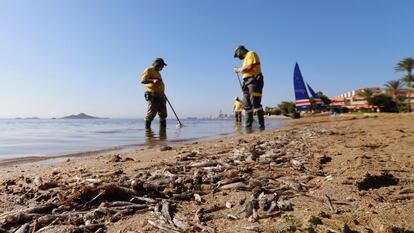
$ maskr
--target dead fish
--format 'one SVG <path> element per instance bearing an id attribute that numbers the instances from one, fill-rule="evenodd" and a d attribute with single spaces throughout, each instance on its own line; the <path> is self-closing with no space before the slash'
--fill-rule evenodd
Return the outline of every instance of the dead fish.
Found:
<path id="1" fill-rule="evenodd" d="M 226 208 L 228 208 L 229 209 L 233 207 L 233 204 L 232 203 L 227 201 L 225 204 Z"/>
<path id="2" fill-rule="evenodd" d="M 263 210 L 264 211 L 268 211 L 271 205 L 271 201 L 266 198 L 262 198 L 260 201 L 260 205 Z"/>
<path id="3" fill-rule="evenodd" d="M 197 204 L 201 204 L 203 201 L 202 197 L 198 194 L 194 194 L 195 202 L 196 200 Z"/>
<path id="4" fill-rule="evenodd" d="M 227 214 L 227 217 L 231 220 L 237 220 L 240 219 L 236 216 L 231 214 Z"/>
<path id="5" fill-rule="evenodd" d="M 194 217 L 194 221 L 197 222 L 203 222 L 205 218 L 204 216 L 205 212 L 204 208 L 199 208 L 196 212 Z"/>
<path id="6" fill-rule="evenodd" d="M 254 212 L 259 208 L 259 204 L 257 200 L 255 199 L 253 199 L 253 200 L 249 202 L 246 204 L 244 212 L 246 213 L 246 216 L 247 218 L 253 215 L 253 211 Z"/>
<path id="7" fill-rule="evenodd" d="M 245 203 L 246 199 L 246 197 L 241 197 L 239 201 L 239 204 L 242 205 Z"/>
<path id="8" fill-rule="evenodd" d="M 286 211 L 291 211 L 293 210 L 293 206 L 291 202 L 288 200 L 284 198 L 282 198 L 278 200 L 277 205 L 279 209 Z"/>
<path id="9" fill-rule="evenodd" d="M 47 226 L 40 229 L 41 230 L 35 231 L 38 233 L 48 233 L 65 232 L 77 232 L 81 231 L 81 229 L 77 227 L 70 225 L 53 225 L 51 226 Z"/>
<path id="10" fill-rule="evenodd" d="M 248 189 L 249 187 L 249 186 L 242 182 L 236 182 L 238 183 L 233 183 L 221 186 L 220 189 L 220 190 L 235 189 Z"/>
<path id="11" fill-rule="evenodd" d="M 176 215 L 178 214 L 176 214 L 173 219 L 173 222 L 175 226 L 176 226 L 185 232 L 187 232 L 190 227 L 190 225 L 185 221 L 183 217 L 179 216 Z"/>
<path id="12" fill-rule="evenodd" d="M 201 161 L 203 162 L 199 162 L 190 164 L 190 167 L 212 167 L 218 165 L 218 162 L 212 161 Z"/>
<path id="13" fill-rule="evenodd" d="M 43 185 L 43 181 L 42 177 L 36 176 L 33 181 L 33 182 L 36 186 L 40 186 Z"/>
<path id="14" fill-rule="evenodd" d="M 101 184 L 102 182 L 102 180 L 100 179 L 87 178 L 86 180 L 85 178 L 85 181 L 90 183 L 97 184 Z"/>
<path id="15" fill-rule="evenodd" d="M 28 233 L 29 231 L 30 223 L 26 223 L 22 225 L 19 229 L 14 232 L 16 233 Z"/>

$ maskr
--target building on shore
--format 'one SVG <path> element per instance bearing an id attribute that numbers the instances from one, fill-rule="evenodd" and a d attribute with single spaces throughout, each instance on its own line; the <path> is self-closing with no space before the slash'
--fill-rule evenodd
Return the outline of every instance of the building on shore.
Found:
<path id="1" fill-rule="evenodd" d="M 412 113 L 413 111 L 414 113 L 414 92 L 410 92 L 412 93 L 407 93 L 406 96 L 407 100 L 408 98 L 411 106 Z"/>
<path id="2" fill-rule="evenodd" d="M 373 111 L 377 111 L 377 107 L 372 105 L 369 105 L 366 99 L 362 94 L 364 90 L 365 89 L 369 89 L 372 93 L 373 96 L 386 93 L 385 92 L 385 90 L 380 88 L 375 87 L 373 88 L 363 88 L 354 90 L 347 92 L 335 97 L 331 98 L 331 106 L 336 107 L 345 107 L 352 111 L 356 111 L 360 110 L 365 109 Z"/>
<path id="3" fill-rule="evenodd" d="M 217 120 L 218 119 L 227 119 L 236 117 L 233 115 L 235 114 L 224 114 L 222 110 L 221 109 L 217 115 L 211 115 L 206 118 L 211 119 Z"/>
<path id="4" fill-rule="evenodd" d="M 339 108 L 345 107 L 352 111 L 367 110 L 378 111 L 377 106 L 369 105 L 368 102 L 362 93 L 363 93 L 365 89 L 369 89 L 372 93 L 372 97 L 381 94 L 387 94 L 387 90 L 382 88 L 375 87 L 373 88 L 363 88 L 354 90 L 347 92 L 335 97 L 331 98 L 331 107 L 341 107 Z M 407 89 L 401 89 L 400 95 L 404 96 L 407 103 L 410 102 L 412 110 L 414 108 L 414 93 L 410 93 Z"/>

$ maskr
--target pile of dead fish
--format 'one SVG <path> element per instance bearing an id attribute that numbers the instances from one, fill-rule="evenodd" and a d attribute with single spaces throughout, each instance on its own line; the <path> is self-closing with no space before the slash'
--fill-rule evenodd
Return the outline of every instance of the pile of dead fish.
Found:
<path id="1" fill-rule="evenodd" d="M 313 188 L 308 182 L 312 177 L 324 175 L 320 163 L 326 156 L 319 150 L 317 156 L 311 151 L 307 141 L 321 133 L 331 133 L 327 131 L 317 131 L 309 129 L 296 129 L 264 139 L 257 137 L 249 137 L 249 141 L 240 138 L 235 145 L 224 147 L 220 152 L 216 149 L 180 150 L 175 163 L 164 163 L 138 171 L 132 177 L 126 176 L 122 170 L 104 171 L 94 174 L 80 169 L 83 175 L 67 179 L 56 169 L 48 179 L 22 177 L 4 181 L 1 192 L 15 198 L 15 203 L 32 207 L 29 208 L 0 213 L 0 232 L 106 232 L 106 225 L 131 215 L 148 212 L 153 213 L 147 223 L 164 232 L 187 232 L 196 231 L 215 232 L 215 227 L 208 225 L 211 213 L 232 207 L 234 203 L 227 202 L 222 205 L 203 206 L 204 196 L 226 192 L 242 192 L 246 195 L 237 203 L 244 206 L 244 213 L 228 214 L 226 218 L 233 220 L 244 218 L 251 222 L 280 215 L 285 211 L 291 211 L 294 207 L 289 199 L 306 192 Z M 177 207 L 184 201 L 194 201 L 200 206 L 191 218 L 178 212 Z M 123 160 L 117 154 L 115 162 Z"/>

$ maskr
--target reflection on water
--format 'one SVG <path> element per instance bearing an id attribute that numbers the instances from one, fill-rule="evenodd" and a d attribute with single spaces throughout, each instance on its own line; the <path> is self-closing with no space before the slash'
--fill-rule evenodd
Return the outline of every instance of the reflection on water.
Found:
<path id="1" fill-rule="evenodd" d="M 236 135 L 247 134 L 253 133 L 256 132 L 263 131 L 266 129 L 254 127 L 244 127 L 242 123 L 238 122 L 235 122 L 234 132 Z"/>
<path id="2" fill-rule="evenodd" d="M 240 134 L 241 132 L 241 126 L 240 122 L 235 122 L 235 126 L 234 130 L 236 134 Z"/>
<path id="3" fill-rule="evenodd" d="M 190 140 L 194 140 L 204 138 L 200 137 L 189 138 L 185 139 L 181 137 L 182 130 L 190 130 L 192 129 L 187 129 L 188 125 L 184 125 L 184 129 L 180 127 L 175 128 L 171 127 L 169 129 L 169 133 L 172 134 L 170 140 L 168 140 L 167 133 L 167 128 L 154 126 L 154 128 L 145 129 L 145 143 L 149 148 L 153 148 L 160 145 L 164 145 L 168 142 L 184 142 Z M 256 132 L 263 131 L 264 129 L 253 127 L 244 127 L 242 123 L 238 122 L 234 122 L 234 132 L 224 132 L 217 135 L 223 136 L 235 134 L 233 135 L 239 135 L 248 134 Z M 153 130 L 156 129 L 158 128 L 158 130 Z M 182 138 L 182 140 L 178 139 Z"/>
<path id="4" fill-rule="evenodd" d="M 157 145 L 163 144 L 167 139 L 166 127 L 160 127 L 157 135 L 155 132 L 151 129 L 153 128 L 145 129 L 146 144 L 147 144 L 149 148 L 152 148 L 156 146 Z"/>

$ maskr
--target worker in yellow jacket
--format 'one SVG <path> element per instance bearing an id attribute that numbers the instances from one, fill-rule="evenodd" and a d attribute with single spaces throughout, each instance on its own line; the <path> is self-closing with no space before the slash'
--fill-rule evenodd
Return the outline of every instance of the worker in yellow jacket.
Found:
<path id="1" fill-rule="evenodd" d="M 141 83 L 146 85 L 145 98 L 148 104 L 147 114 L 145 118 L 145 128 L 147 129 L 151 128 L 151 123 L 154 118 L 158 114 L 160 122 L 160 127 L 165 129 L 166 125 L 167 112 L 166 103 L 166 98 L 164 93 L 165 87 L 160 72 L 167 65 L 162 58 L 156 58 L 151 67 L 146 68 L 141 76 Z"/>
<path id="2" fill-rule="evenodd" d="M 247 50 L 242 44 L 235 49 L 234 57 L 244 61 L 242 67 L 235 67 L 234 70 L 237 73 L 242 73 L 243 80 L 243 84 L 242 88 L 245 101 L 244 108 L 247 115 L 246 126 L 248 127 L 252 127 L 254 113 L 256 113 L 258 117 L 259 124 L 262 129 L 265 127 L 264 116 L 264 111 L 261 104 L 263 85 L 264 87 L 264 78 L 262 73 L 260 59 L 256 52 Z"/>
<path id="3" fill-rule="evenodd" d="M 237 97 L 235 97 L 235 100 L 233 108 L 233 112 L 235 113 L 236 123 L 240 123 L 242 122 L 242 118 L 243 102 Z"/>

